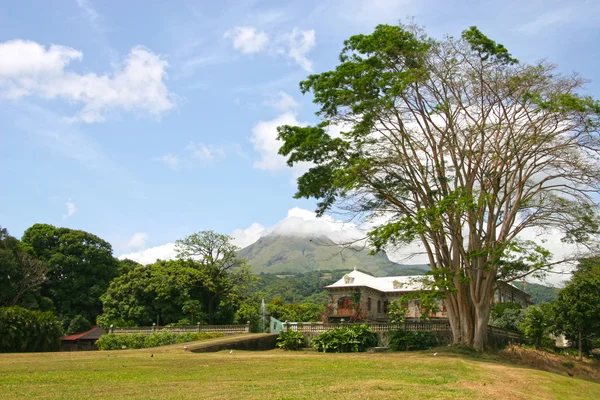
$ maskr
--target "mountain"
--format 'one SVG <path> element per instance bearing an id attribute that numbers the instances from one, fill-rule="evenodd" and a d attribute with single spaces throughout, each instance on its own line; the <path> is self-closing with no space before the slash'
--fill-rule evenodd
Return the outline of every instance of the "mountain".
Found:
<path id="1" fill-rule="evenodd" d="M 241 250 L 237 256 L 245 258 L 254 273 L 298 274 L 313 271 L 337 271 L 358 269 L 364 272 L 379 276 L 410 275 L 422 274 L 429 270 L 427 265 L 408 265 L 398 264 L 390 261 L 385 253 L 381 252 L 375 255 L 370 255 L 368 249 L 357 249 L 340 246 L 327 237 L 305 237 L 270 235 L 261 238 L 256 242 Z"/>
<path id="2" fill-rule="evenodd" d="M 558 296 L 559 288 L 533 283 L 526 282 L 524 286 L 522 282 L 516 281 L 512 283 L 518 288 L 529 294 L 532 298 L 533 303 L 536 304 L 555 301 Z"/>

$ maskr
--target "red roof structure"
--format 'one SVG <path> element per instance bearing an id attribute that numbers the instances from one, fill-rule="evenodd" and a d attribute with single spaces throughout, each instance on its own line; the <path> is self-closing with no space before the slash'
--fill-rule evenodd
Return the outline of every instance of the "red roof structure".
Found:
<path id="1" fill-rule="evenodd" d="M 82 339 L 96 340 L 106 333 L 105 330 L 97 326 L 95 326 L 87 331 L 79 333 L 61 337 L 60 340 L 65 341 L 74 341 Z"/>

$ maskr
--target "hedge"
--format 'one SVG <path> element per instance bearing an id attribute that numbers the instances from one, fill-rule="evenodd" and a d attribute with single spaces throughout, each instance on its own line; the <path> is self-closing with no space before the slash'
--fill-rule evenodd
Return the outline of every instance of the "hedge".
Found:
<path id="1" fill-rule="evenodd" d="M 52 312 L 33 311 L 22 307 L 14 306 L 10 307 L 0 307 L 0 352 L 4 353 L 11 352 L 34 352 L 55 351 L 59 349 L 60 345 L 60 338 L 63 333 L 62 326 L 60 322 Z"/>
<path id="2" fill-rule="evenodd" d="M 219 332 L 211 332 L 189 333 L 177 334 L 165 332 L 155 333 L 149 335 L 145 334 L 109 334 L 101 336 L 96 342 L 96 346 L 101 350 L 137 349 L 162 346 L 208 339 L 222 337 L 225 335 Z"/>

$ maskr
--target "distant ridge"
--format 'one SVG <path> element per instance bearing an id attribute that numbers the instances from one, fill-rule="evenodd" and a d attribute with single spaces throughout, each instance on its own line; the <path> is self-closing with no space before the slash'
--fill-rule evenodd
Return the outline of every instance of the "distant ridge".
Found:
<path id="1" fill-rule="evenodd" d="M 362 271 L 377 276 L 416 275 L 426 273 L 430 268 L 426 265 L 405 265 L 395 263 L 389 260 L 384 251 L 371 256 L 368 249 L 358 249 L 341 246 L 324 236 L 306 237 L 270 235 L 261 238 L 256 242 L 241 250 L 237 255 L 246 259 L 253 273 L 296 274 L 317 271 L 329 271 L 352 270 L 356 268 Z"/>

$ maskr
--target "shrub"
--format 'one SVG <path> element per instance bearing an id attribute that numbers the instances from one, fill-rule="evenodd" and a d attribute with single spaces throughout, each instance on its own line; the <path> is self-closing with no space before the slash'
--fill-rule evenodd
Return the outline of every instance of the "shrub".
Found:
<path id="1" fill-rule="evenodd" d="M 366 350 L 367 348 L 376 346 L 378 341 L 375 333 L 369 329 L 368 325 L 364 324 L 336 328 L 322 333 L 312 341 L 313 346 L 317 351 L 326 352 L 361 352 Z"/>
<path id="2" fill-rule="evenodd" d="M 37 352 L 58 350 L 60 344 L 59 340 L 63 332 L 61 324 L 52 312 L 33 311 L 18 306 L 0 308 L 0 352 Z"/>
<path id="3" fill-rule="evenodd" d="M 168 332 L 161 332 L 148 335 L 144 334 L 110 334 L 104 335 L 96 341 L 96 346 L 101 350 L 139 349 L 144 348 L 155 347 L 174 344 L 215 338 L 224 336 L 224 334 L 218 332 L 204 333 L 206 332 L 176 334 Z"/>
<path id="4" fill-rule="evenodd" d="M 438 344 L 435 336 L 432 332 L 416 332 L 399 330 L 390 333 L 390 349 L 395 351 L 425 350 Z"/>
<path id="5" fill-rule="evenodd" d="M 286 332 L 281 332 L 277 339 L 278 345 L 281 349 L 288 350 L 298 350 L 304 347 L 305 341 L 305 337 L 301 332 L 293 331 Z"/>

